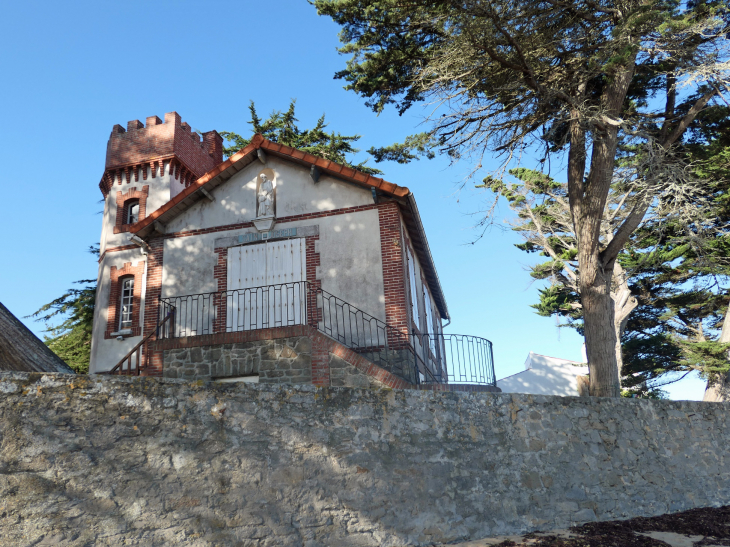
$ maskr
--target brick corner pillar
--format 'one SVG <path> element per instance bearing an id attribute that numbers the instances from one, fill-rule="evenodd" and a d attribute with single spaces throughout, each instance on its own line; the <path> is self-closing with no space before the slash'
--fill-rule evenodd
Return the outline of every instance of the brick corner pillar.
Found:
<path id="1" fill-rule="evenodd" d="M 330 386 L 329 348 L 329 341 L 322 335 L 313 328 L 310 335 L 312 344 L 311 362 L 312 370 L 312 384 L 320 387 Z"/>
<path id="2" fill-rule="evenodd" d="M 383 273 L 384 292 L 386 323 L 392 327 L 403 333 L 404 337 L 393 337 L 389 331 L 388 336 L 389 342 L 396 347 L 407 341 L 409 325 L 408 316 L 408 306 L 404 252 L 404 242 L 401 227 L 401 219 L 398 205 L 394 202 L 385 202 L 378 205 Z M 398 338 L 399 340 L 389 338 Z"/>
<path id="3" fill-rule="evenodd" d="M 317 324 L 322 320 L 322 312 L 318 305 L 318 295 L 321 288 L 321 282 L 317 277 L 317 269 L 321 265 L 320 254 L 317 249 L 317 243 L 319 240 L 319 235 L 307 236 L 305 240 L 306 264 L 306 280 L 307 284 L 306 297 L 307 314 L 306 321 L 308 325 L 316 328 Z"/>
<path id="4" fill-rule="evenodd" d="M 161 290 L 164 242 L 162 238 L 154 238 L 149 243 L 149 251 L 147 257 L 147 270 L 145 304 L 144 323 L 142 334 L 144 337 L 156 329 L 159 321 L 159 302 L 161 295 Z M 145 357 L 144 370 L 143 374 L 147 376 L 162 376 L 163 368 L 163 353 L 161 349 L 150 350 Z M 148 344 L 145 353 L 149 350 L 151 344 Z"/>
<path id="5" fill-rule="evenodd" d="M 213 332 L 218 333 L 223 333 L 227 331 L 227 284 L 228 248 L 222 247 L 220 248 L 215 248 L 214 251 L 217 255 L 217 262 L 214 268 L 214 278 L 217 282 L 217 292 L 214 298 L 214 304 L 216 304 L 215 322 Z"/>

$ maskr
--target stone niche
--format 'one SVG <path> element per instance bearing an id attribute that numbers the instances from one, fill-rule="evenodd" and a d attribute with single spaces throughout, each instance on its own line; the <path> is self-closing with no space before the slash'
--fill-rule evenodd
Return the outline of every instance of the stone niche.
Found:
<path id="1" fill-rule="evenodd" d="M 310 384 L 312 380 L 311 370 L 312 346 L 310 338 L 306 336 L 295 337 L 173 349 L 164 350 L 163 377 L 168 378 L 175 378 L 193 380 L 221 379 L 235 377 L 259 375 L 259 383 L 274 384 Z"/>

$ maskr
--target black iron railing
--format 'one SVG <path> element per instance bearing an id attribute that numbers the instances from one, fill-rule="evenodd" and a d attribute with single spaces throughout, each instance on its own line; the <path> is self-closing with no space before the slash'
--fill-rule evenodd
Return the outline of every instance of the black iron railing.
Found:
<path id="1" fill-rule="evenodd" d="M 307 282 L 294 282 L 253 288 L 171 297 L 160 299 L 160 314 L 164 313 L 171 308 L 176 310 L 174 319 L 162 333 L 160 338 L 173 338 L 262 329 L 307 324 Z"/>
<path id="2" fill-rule="evenodd" d="M 432 370 L 426 366 L 418 367 L 429 363 L 419 363 L 413 348 L 411 336 L 391 326 L 322 289 L 312 287 L 310 294 L 316 295 L 316 320 L 312 325 L 322 332 L 366 358 L 373 363 L 414 384 L 424 381 L 437 382 Z"/>
<path id="3" fill-rule="evenodd" d="M 491 342 L 485 339 L 466 335 L 409 333 L 391 326 L 328 292 L 304 281 L 244 289 L 160 298 L 160 317 L 173 316 L 171 320 L 162 325 L 158 338 L 162 339 L 282 327 L 307 324 L 361 355 L 375 364 L 412 383 L 456 383 L 496 385 Z"/>

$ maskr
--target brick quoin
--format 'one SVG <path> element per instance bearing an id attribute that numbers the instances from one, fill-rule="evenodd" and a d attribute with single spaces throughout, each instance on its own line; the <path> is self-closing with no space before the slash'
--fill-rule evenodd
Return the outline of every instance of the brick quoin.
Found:
<path id="1" fill-rule="evenodd" d="M 307 294 L 307 320 L 314 328 L 322 318 L 322 313 L 318 305 L 318 292 L 321 288 L 321 280 L 317 279 L 317 270 L 321 264 L 319 253 L 315 251 L 319 235 L 305 237 L 306 265 L 306 279 L 310 289 Z M 320 337 L 312 337 L 312 346 L 311 362 L 312 372 L 312 384 L 320 386 L 330 386 L 330 378 L 329 355 Z"/>
<path id="2" fill-rule="evenodd" d="M 130 188 L 125 194 L 118 190 L 116 197 L 116 222 L 113 231 L 115 234 L 129 231 L 129 224 L 125 224 L 126 218 L 126 205 L 131 200 L 138 200 L 139 204 L 139 211 L 138 220 L 144 219 L 146 215 L 146 205 L 149 192 L 149 185 L 145 185 L 140 192 L 134 187 Z"/>
<path id="3" fill-rule="evenodd" d="M 227 313 L 227 299 L 224 292 L 227 291 L 227 276 L 228 254 L 228 248 L 215 248 L 214 252 L 218 255 L 218 259 L 214 269 L 214 278 L 217 282 L 217 291 L 220 296 L 217 303 L 216 315 L 214 329 L 215 332 L 225 332 L 227 327 L 226 315 Z"/>
<path id="4" fill-rule="evenodd" d="M 403 251 L 404 244 L 402 235 L 400 210 L 395 202 L 385 202 L 378 205 L 383 274 L 386 323 L 408 336 L 409 329 L 409 319 L 406 280 L 405 262 Z M 407 343 L 407 339 L 393 340 L 389 331 L 389 343 L 398 345 Z"/>
<path id="5" fill-rule="evenodd" d="M 144 325 L 143 332 L 145 336 L 156 329 L 159 319 L 159 300 L 161 296 L 161 288 L 164 242 L 161 238 L 153 238 L 148 243 L 149 249 L 147 257 L 147 279 L 145 301 Z M 142 374 L 148 376 L 162 376 L 163 360 L 162 351 L 151 351 L 149 345 L 144 356 L 144 369 Z"/>
<path id="6" fill-rule="evenodd" d="M 119 325 L 118 314 L 120 310 L 121 286 L 121 278 L 128 276 L 133 276 L 134 280 L 131 336 L 140 336 L 142 331 L 139 319 L 144 269 L 145 262 L 141 260 L 133 267 L 131 262 L 125 263 L 122 268 L 111 266 L 110 277 L 111 281 L 109 298 L 107 310 L 107 324 L 104 336 L 105 340 L 112 338 L 111 333 L 119 331 Z"/>

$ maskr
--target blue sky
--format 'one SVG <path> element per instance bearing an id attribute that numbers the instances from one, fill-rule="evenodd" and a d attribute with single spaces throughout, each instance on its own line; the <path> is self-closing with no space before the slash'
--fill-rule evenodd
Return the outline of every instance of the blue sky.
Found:
<path id="1" fill-rule="evenodd" d="M 0 186 L 4 195 L 4 214 L 0 216 L 4 265 L 0 270 L 0 300 L 39 336 L 44 326 L 22 318 L 65 291 L 77 279 L 96 278 L 96 259 L 85 250 L 99 239 L 101 224 L 98 182 L 103 173 L 106 145 L 112 126 L 175 110 L 196 130 L 248 132 L 248 102 L 253 99 L 261 116 L 285 107 L 295 97 L 301 126 L 309 128 L 324 111 L 332 129 L 347 134 L 361 134 L 360 148 L 393 143 L 422 128 L 422 111 L 410 112 L 401 117 L 391 110 L 377 116 L 332 76 L 347 60 L 336 52 L 339 28 L 329 19 L 317 16 L 315 9 L 304 0 L 260 2 L 17 2 L 4 4 L 2 14 L 7 23 L 0 37 L 0 69 L 5 84 L 0 88 L 2 131 Z M 464 181 L 472 166 L 467 161 L 454 165 L 440 159 L 407 165 L 380 164 L 386 179 L 410 188 L 416 196 L 453 320 L 449 332 L 482 336 L 493 341 L 497 378 L 520 371 L 529 351 L 580 361 L 582 338 L 572 331 L 557 328 L 554 319 L 538 317 L 529 306 L 537 300 L 537 288 L 525 270 L 532 258 L 514 247 L 520 236 L 497 226 L 472 245 L 479 233 L 474 227 L 490 195 Z M 702 398 L 703 382 L 686 380 L 671 389 L 672 398 Z M 511 216 L 504 205 L 496 212 L 498 222 Z M 499 164 L 485 157 L 483 175 Z"/>

